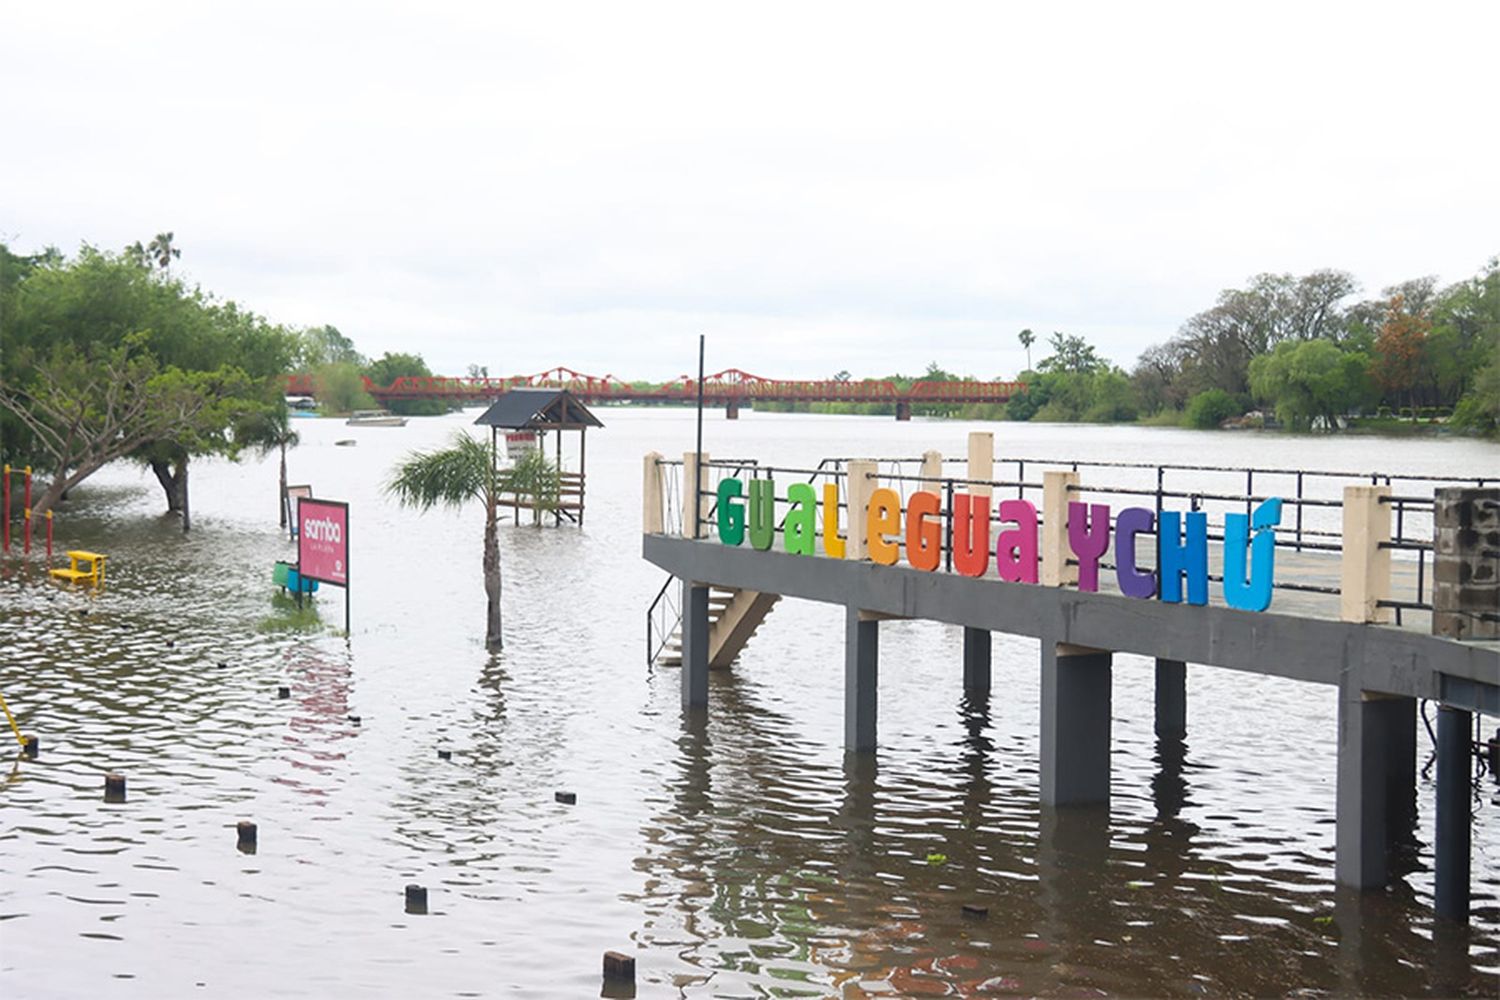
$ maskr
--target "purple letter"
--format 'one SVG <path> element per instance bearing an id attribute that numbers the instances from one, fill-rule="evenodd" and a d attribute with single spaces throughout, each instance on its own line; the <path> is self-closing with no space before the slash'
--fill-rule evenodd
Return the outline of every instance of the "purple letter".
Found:
<path id="1" fill-rule="evenodd" d="M 1152 509 L 1133 507 L 1121 511 L 1116 520 L 1116 568 L 1118 583 L 1122 593 L 1133 598 L 1152 598 L 1156 592 L 1156 575 L 1154 571 L 1142 572 L 1137 571 L 1135 540 L 1137 534 L 1153 531 L 1155 518 Z"/>
<path id="2" fill-rule="evenodd" d="M 1068 533 L 1070 546 L 1077 557 L 1079 565 L 1079 590 L 1093 592 L 1098 591 L 1098 562 L 1108 547 L 1110 530 L 1110 507 L 1099 503 L 1090 505 L 1073 501 L 1068 504 Z"/>

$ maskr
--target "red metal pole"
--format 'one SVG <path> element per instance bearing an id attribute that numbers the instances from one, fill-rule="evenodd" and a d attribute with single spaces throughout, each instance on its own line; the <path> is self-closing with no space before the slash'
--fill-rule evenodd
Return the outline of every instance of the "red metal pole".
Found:
<path id="1" fill-rule="evenodd" d="M 29 507 L 23 511 L 23 555 L 29 555 L 31 544 L 31 511 Z"/>
<path id="2" fill-rule="evenodd" d="M 50 510 L 46 512 L 46 553 L 49 567 L 52 559 L 53 543 L 53 512 Z"/>
<path id="3" fill-rule="evenodd" d="M 0 495 L 4 495 L 0 502 L 0 537 L 3 537 L 3 551 L 8 555 L 10 546 L 10 524 L 11 520 L 10 501 L 10 487 L 11 469 L 7 462 L 3 467 L 3 476 L 0 476 Z"/>

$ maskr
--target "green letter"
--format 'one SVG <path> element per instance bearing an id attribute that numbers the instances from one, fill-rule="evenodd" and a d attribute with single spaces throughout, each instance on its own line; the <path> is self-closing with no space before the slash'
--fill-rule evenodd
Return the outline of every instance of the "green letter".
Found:
<path id="1" fill-rule="evenodd" d="M 775 532 L 775 507 L 774 480 L 767 478 L 756 478 L 751 480 L 749 496 L 749 533 L 752 546 L 758 550 L 767 551 L 771 548 Z"/>
<path id="2" fill-rule="evenodd" d="M 784 546 L 787 552 L 796 554 L 813 555 L 815 550 L 816 522 L 816 495 L 811 486 L 805 483 L 797 483 L 789 487 L 787 499 L 791 507 L 784 524 Z"/>
<path id="3" fill-rule="evenodd" d="M 743 542 L 745 531 L 745 505 L 737 500 L 742 494 L 743 487 L 741 481 L 735 478 L 727 478 L 720 481 L 717 490 L 718 505 L 717 526 L 720 539 L 725 545 L 738 546 Z"/>

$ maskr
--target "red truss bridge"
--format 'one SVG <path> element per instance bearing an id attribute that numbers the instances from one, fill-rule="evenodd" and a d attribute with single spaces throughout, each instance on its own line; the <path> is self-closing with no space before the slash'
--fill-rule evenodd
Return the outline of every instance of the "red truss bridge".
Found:
<path id="1" fill-rule="evenodd" d="M 755 401 L 884 403 L 893 406 L 897 420 L 909 420 L 913 405 L 986 403 L 1003 404 L 1025 388 L 1023 383 L 1010 381 L 918 381 L 903 390 L 890 380 L 791 380 L 769 379 L 732 368 L 703 378 L 704 402 L 725 407 L 729 418 L 736 419 L 740 406 Z M 495 378 L 475 378 L 432 376 L 399 376 L 388 386 L 376 386 L 365 376 L 364 389 L 381 404 L 410 399 L 433 399 L 472 404 L 487 402 L 513 388 L 564 388 L 587 402 L 696 402 L 698 381 L 686 375 L 670 382 L 641 387 L 612 375 L 592 376 L 559 366 L 537 374 Z M 310 374 L 288 375 L 286 390 L 289 395 L 313 395 L 316 383 Z"/>

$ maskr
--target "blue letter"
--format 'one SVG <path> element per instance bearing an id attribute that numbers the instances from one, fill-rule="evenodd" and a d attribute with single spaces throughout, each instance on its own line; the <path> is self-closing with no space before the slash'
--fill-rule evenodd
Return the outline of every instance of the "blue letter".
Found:
<path id="1" fill-rule="evenodd" d="M 1182 538 L 1180 524 L 1181 515 L 1174 511 L 1164 511 L 1160 514 L 1158 533 L 1158 567 L 1161 601 L 1179 604 L 1182 600 L 1182 576 L 1187 575 L 1187 603 L 1195 605 L 1207 605 L 1208 595 L 1207 515 L 1202 512 L 1188 512 L 1186 522 L 1186 540 Z"/>
<path id="2" fill-rule="evenodd" d="M 1225 518 L 1224 564 L 1223 587 L 1226 602 L 1232 607 L 1252 611 L 1263 611 L 1271 604 L 1274 572 L 1274 526 L 1279 523 L 1283 501 L 1279 498 L 1269 498 L 1257 507 L 1249 519 L 1245 514 L 1227 514 Z M 1247 546 L 1250 550 L 1250 571 L 1247 583 L 1245 563 Z M 1252 543 L 1248 536 L 1249 526 L 1252 522 L 1256 533 Z"/>

